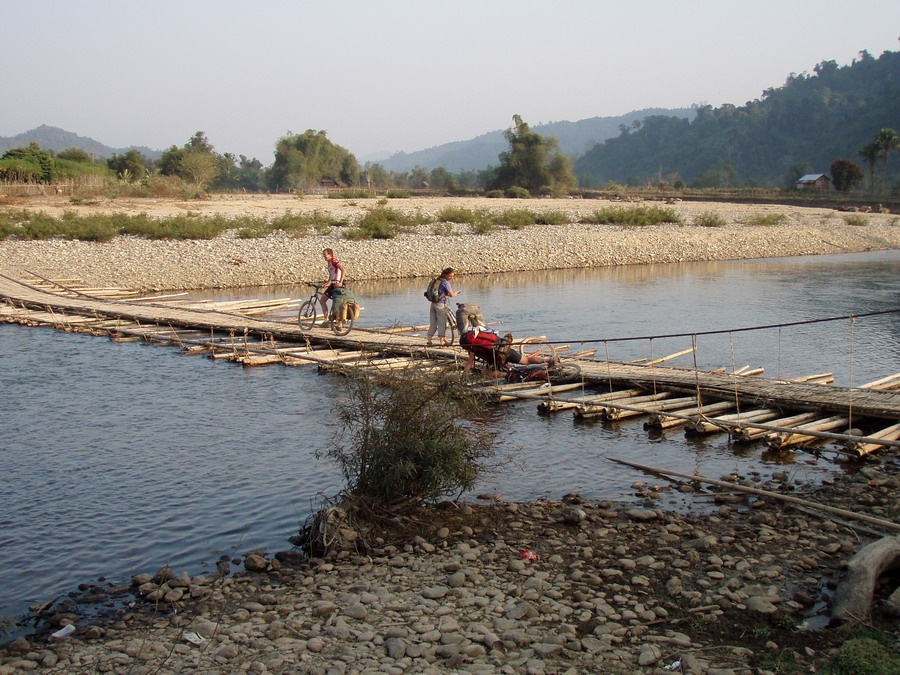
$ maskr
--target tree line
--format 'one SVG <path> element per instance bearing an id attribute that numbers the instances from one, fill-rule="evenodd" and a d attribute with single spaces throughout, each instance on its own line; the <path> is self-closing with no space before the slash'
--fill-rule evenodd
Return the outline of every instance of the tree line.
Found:
<path id="1" fill-rule="evenodd" d="M 255 158 L 217 153 L 203 131 L 196 132 L 183 146 L 172 146 L 153 162 L 134 149 L 96 164 L 83 149 L 71 148 L 55 155 L 34 145 L 11 150 L 0 158 L 0 181 L 50 182 L 87 176 L 147 185 L 156 178 L 177 180 L 192 191 L 308 192 L 323 185 L 378 190 L 427 188 L 447 192 L 471 189 L 516 196 L 563 194 L 579 187 L 588 189 L 616 185 L 711 188 L 794 186 L 802 174 L 830 172 L 834 187 L 842 192 L 862 187 L 872 192 L 900 192 L 900 181 L 888 157 L 898 149 L 898 102 L 900 98 L 900 52 L 886 52 L 877 59 L 862 51 L 860 57 L 844 68 L 829 60 L 816 65 L 813 74 L 790 75 L 783 87 L 764 91 L 762 98 L 742 105 L 697 106 L 694 120 L 656 115 L 620 128 L 620 135 L 597 145 L 578 158 L 561 153 L 556 138 L 535 133 L 519 115 L 513 115 L 513 125 L 503 133 L 509 148 L 498 155 L 498 164 L 476 171 L 450 172 L 443 168 L 388 171 L 378 163 L 360 166 L 353 153 L 329 140 L 325 131 L 308 130 L 301 134 L 289 133 L 276 142 L 274 163 L 268 168 Z"/>
<path id="2" fill-rule="evenodd" d="M 76 180 L 85 176 L 112 179 L 127 183 L 149 183 L 155 176 L 176 178 L 193 191 L 309 192 L 323 185 L 385 190 L 393 188 L 430 189 L 445 191 L 472 188 L 510 192 L 519 191 L 519 196 L 565 193 L 577 186 L 570 159 L 560 152 L 556 139 L 535 133 L 520 116 L 514 115 L 514 126 L 504 133 L 510 148 L 499 156 L 499 165 L 477 172 L 463 172 L 455 175 L 442 168 L 428 170 L 418 167 L 408 172 L 387 172 L 379 163 L 361 167 L 354 155 L 328 138 L 325 131 L 308 130 L 302 134 L 288 134 L 277 141 L 273 166 L 266 168 L 257 159 L 217 153 L 203 131 L 198 131 L 182 146 L 171 146 L 155 162 L 133 149 L 99 162 L 92 160 L 86 151 L 74 147 L 55 154 L 32 143 L 29 147 L 11 149 L 0 158 L 0 180 L 23 182 L 50 183 L 62 180 Z"/>

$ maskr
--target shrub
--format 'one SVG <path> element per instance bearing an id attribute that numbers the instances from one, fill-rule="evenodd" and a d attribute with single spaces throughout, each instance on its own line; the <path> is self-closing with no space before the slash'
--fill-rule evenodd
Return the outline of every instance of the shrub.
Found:
<path id="1" fill-rule="evenodd" d="M 486 192 L 486 197 L 491 198 L 501 198 L 505 196 L 504 191 L 497 189 Z"/>
<path id="2" fill-rule="evenodd" d="M 387 239 L 392 238 L 400 232 L 417 224 L 417 219 L 395 210 L 381 206 L 370 210 L 364 215 L 357 226 L 343 235 L 348 239 Z"/>
<path id="3" fill-rule="evenodd" d="M 708 227 L 724 227 L 727 223 L 721 215 L 713 212 L 702 212 L 694 216 L 693 223 L 695 226 Z"/>
<path id="4" fill-rule="evenodd" d="M 562 211 L 557 210 L 549 211 L 534 214 L 534 222 L 538 224 L 551 225 L 559 225 L 572 222 L 570 217 Z"/>
<path id="5" fill-rule="evenodd" d="M 386 196 L 390 199 L 405 199 L 410 198 L 410 193 L 406 191 L 402 190 L 392 190 L 387 190 Z"/>
<path id="6" fill-rule="evenodd" d="M 758 214 L 749 219 L 746 223 L 747 225 L 758 226 L 771 226 L 783 224 L 787 222 L 787 218 L 784 214 L 778 213 L 770 213 L 766 214 Z"/>
<path id="7" fill-rule="evenodd" d="M 337 415 L 341 427 L 349 437 L 346 443 L 339 437 L 325 454 L 339 465 L 345 483 L 345 493 L 351 498 L 380 507 L 431 501 L 472 488 L 480 474 L 489 468 L 494 454 L 492 433 L 478 421 L 484 410 L 471 391 L 452 378 L 435 379 L 433 374 L 407 373 L 376 379 L 363 375 L 352 375 L 349 380 L 347 400 L 338 404 Z"/>
<path id="8" fill-rule="evenodd" d="M 531 198 L 531 193 L 525 188 L 518 186 L 513 186 L 505 189 L 504 196 L 511 198 L 517 198 L 524 199 Z"/>
<path id="9" fill-rule="evenodd" d="M 469 228 L 472 233 L 482 235 L 489 234 L 495 231 L 497 227 L 495 223 L 488 219 L 485 219 L 469 224 Z"/>
<path id="10" fill-rule="evenodd" d="M 490 219 L 491 223 L 498 226 L 504 226 L 514 230 L 522 229 L 527 226 L 535 223 L 535 214 L 527 209 L 513 209 L 492 215 Z"/>
<path id="11" fill-rule="evenodd" d="M 446 206 L 437 214 L 436 219 L 439 222 L 460 223 L 469 224 L 474 223 L 482 219 L 484 215 L 482 212 L 460 207 Z"/>
<path id="12" fill-rule="evenodd" d="M 343 190 L 330 192 L 326 195 L 330 199 L 363 199 L 375 197 L 374 193 L 365 190 L 355 189 Z"/>
<path id="13" fill-rule="evenodd" d="M 848 640 L 841 645 L 831 662 L 832 672 L 838 675 L 891 675 L 900 671 L 900 658 L 893 654 L 883 645 L 875 639 L 865 637 Z"/>
<path id="14" fill-rule="evenodd" d="M 607 207 L 596 210 L 591 214 L 582 218 L 580 222 L 592 224 L 644 225 L 652 225 L 664 223 L 682 223 L 681 217 L 673 210 L 656 206 L 634 206 L 630 207 Z"/>
<path id="15" fill-rule="evenodd" d="M 843 217 L 844 222 L 848 225 L 853 226 L 863 226 L 867 225 L 868 221 L 864 216 L 855 214 L 851 214 Z"/>

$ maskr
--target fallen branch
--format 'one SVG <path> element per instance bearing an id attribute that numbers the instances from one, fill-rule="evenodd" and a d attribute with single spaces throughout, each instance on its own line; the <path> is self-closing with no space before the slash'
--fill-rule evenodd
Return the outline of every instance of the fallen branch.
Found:
<path id="1" fill-rule="evenodd" d="M 648 472 L 679 477 L 694 481 L 712 484 L 730 489 L 766 497 L 795 504 L 799 504 L 814 509 L 858 520 L 882 527 L 890 531 L 900 532 L 900 524 L 890 521 L 802 499 L 779 493 L 741 485 L 709 478 L 694 474 L 686 474 L 630 462 L 620 459 L 608 458 L 612 461 Z"/>

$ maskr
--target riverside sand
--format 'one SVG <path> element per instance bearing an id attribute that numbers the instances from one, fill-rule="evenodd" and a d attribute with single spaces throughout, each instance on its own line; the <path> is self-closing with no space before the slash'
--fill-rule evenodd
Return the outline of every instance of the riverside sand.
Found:
<path id="1" fill-rule="evenodd" d="M 523 209 L 564 212 L 572 223 L 560 225 L 532 225 L 520 230 L 500 229 L 489 234 L 473 234 L 465 224 L 450 225 L 452 235 L 435 234 L 436 225 L 423 225 L 392 239 L 352 241 L 342 237 L 348 227 L 333 227 L 329 233 L 296 237 L 280 232 L 261 238 L 241 239 L 233 229 L 211 240 L 172 241 L 119 237 L 104 243 L 59 240 L 39 241 L 0 241 L 0 271 L 11 276 L 28 276 L 28 272 L 51 278 L 77 278 L 90 285 L 152 290 L 232 287 L 292 283 L 318 279 L 322 276 L 321 248 L 330 247 L 348 266 L 351 280 L 431 276 L 450 265 L 462 275 L 581 267 L 830 254 L 900 248 L 900 218 L 891 214 L 853 214 L 864 219 L 865 225 L 848 225 L 843 214 L 830 209 L 770 205 L 682 202 L 664 205 L 677 213 L 685 224 L 646 226 L 585 225 L 574 222 L 602 207 L 635 205 L 598 200 L 564 199 L 519 200 L 460 198 L 391 199 L 388 206 L 399 211 L 434 216 L 446 207 L 500 211 Z M 323 212 L 353 224 L 378 203 L 374 199 L 348 200 L 278 196 L 246 197 L 223 195 L 200 201 L 141 199 L 104 200 L 93 206 L 78 206 L 78 213 L 113 212 L 163 217 L 186 213 L 234 218 L 238 228 L 240 216 L 273 218 L 286 212 Z M 57 215 L 74 208 L 65 198 L 40 198 L 16 205 Z M 701 214 L 717 214 L 727 223 L 721 227 L 702 227 L 691 224 Z M 782 225 L 750 225 L 759 215 L 783 214 Z"/>

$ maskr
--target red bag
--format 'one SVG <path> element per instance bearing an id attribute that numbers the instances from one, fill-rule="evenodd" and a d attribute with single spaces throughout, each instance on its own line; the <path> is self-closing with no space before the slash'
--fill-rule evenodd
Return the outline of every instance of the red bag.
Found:
<path id="1" fill-rule="evenodd" d="M 495 332 L 484 330 L 479 331 L 469 330 L 460 337 L 460 346 L 464 349 L 473 353 L 478 357 L 484 360 L 491 360 L 495 349 L 500 341 L 500 337 Z"/>

